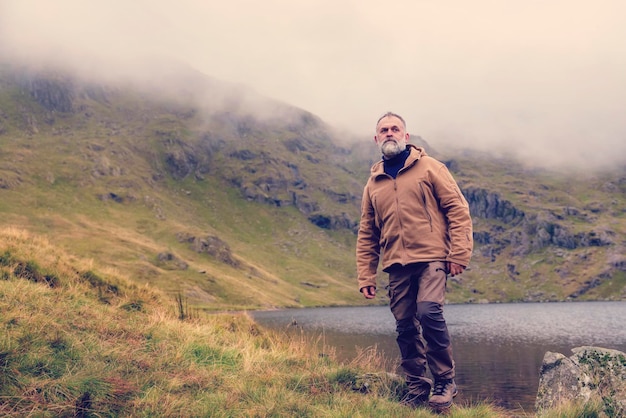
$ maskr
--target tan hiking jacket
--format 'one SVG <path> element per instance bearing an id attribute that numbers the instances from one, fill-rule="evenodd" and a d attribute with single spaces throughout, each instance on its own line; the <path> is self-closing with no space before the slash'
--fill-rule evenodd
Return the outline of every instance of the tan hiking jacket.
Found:
<path id="1" fill-rule="evenodd" d="M 472 224 L 468 204 L 455 181 L 445 165 L 428 155 L 423 148 L 408 143 L 410 154 L 395 180 L 384 172 L 383 162 L 379 161 L 371 167 L 371 175 L 365 186 L 362 199 L 361 216 L 356 248 L 357 269 L 359 289 L 368 286 L 376 286 L 376 274 L 381 254 L 383 271 L 395 264 L 405 265 L 416 262 L 449 261 L 468 267 L 473 247 Z"/>

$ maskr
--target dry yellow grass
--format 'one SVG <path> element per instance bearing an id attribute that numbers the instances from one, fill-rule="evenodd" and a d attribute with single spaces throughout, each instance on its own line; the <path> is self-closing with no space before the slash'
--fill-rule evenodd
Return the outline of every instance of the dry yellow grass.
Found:
<path id="1" fill-rule="evenodd" d="M 276 333 L 261 328 L 244 313 L 197 315 L 181 320 L 175 300 L 146 285 L 138 285 L 114 270 L 99 266 L 97 261 L 72 257 L 43 238 L 12 228 L 0 229 L 0 314 L 0 414 L 11 417 L 70 416 L 97 416 L 290 417 L 434 417 L 427 409 L 408 409 L 397 402 L 403 388 L 396 378 L 380 371 L 385 369 L 384 361 L 374 348 L 364 349 L 350 364 L 339 364 L 334 358 L 334 351 L 321 339 L 309 340 L 300 333 Z M 485 404 L 454 406 L 451 417 L 506 417 L 507 412 Z M 367 391 L 363 390 L 364 379 L 371 383 Z M 42 277 L 50 280 L 32 280 Z"/>

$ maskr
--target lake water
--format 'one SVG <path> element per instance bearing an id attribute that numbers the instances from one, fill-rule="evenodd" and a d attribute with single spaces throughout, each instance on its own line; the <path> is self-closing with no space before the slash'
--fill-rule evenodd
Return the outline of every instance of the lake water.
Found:
<path id="1" fill-rule="evenodd" d="M 615 349 L 626 352 L 626 302 L 572 302 L 568 303 L 542 303 L 445 305 L 444 312 L 452 339 L 457 375 L 456 380 L 460 390 L 458 401 L 479 401 L 488 400 L 507 409 L 532 412 L 538 387 L 539 371 L 546 351 L 558 352 L 570 357 L 572 348 L 587 345 Z M 254 319 L 262 326 L 282 330 L 294 329 L 295 322 L 298 330 L 314 338 L 322 338 L 326 345 L 334 347 L 337 360 L 350 362 L 359 350 L 374 347 L 392 364 L 398 364 L 399 353 L 395 340 L 395 321 L 387 306 L 369 307 L 344 307 L 250 312 Z"/>

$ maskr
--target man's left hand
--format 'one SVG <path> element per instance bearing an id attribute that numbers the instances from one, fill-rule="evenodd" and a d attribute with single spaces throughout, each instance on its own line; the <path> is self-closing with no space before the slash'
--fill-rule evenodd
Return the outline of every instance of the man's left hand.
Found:
<path id="1" fill-rule="evenodd" d="M 462 274 L 465 269 L 465 267 L 456 263 L 452 262 L 448 262 L 448 272 L 453 278 L 455 275 L 459 275 Z"/>

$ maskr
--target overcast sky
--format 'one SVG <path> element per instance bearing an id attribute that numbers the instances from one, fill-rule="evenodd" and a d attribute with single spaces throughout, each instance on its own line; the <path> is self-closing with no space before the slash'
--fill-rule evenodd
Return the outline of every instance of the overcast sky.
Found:
<path id="1" fill-rule="evenodd" d="M 247 85 L 260 93 L 310 111 L 332 125 L 372 138 L 377 117 L 389 109 L 405 116 L 410 133 L 424 137 L 432 146 L 514 150 L 518 155 L 541 164 L 552 162 L 594 166 L 626 162 L 626 0 L 260 0 L 0 0 L 0 49 L 29 58 L 68 56 L 101 68 L 123 68 L 134 56 L 163 55 L 181 60 L 215 78 Z"/>

